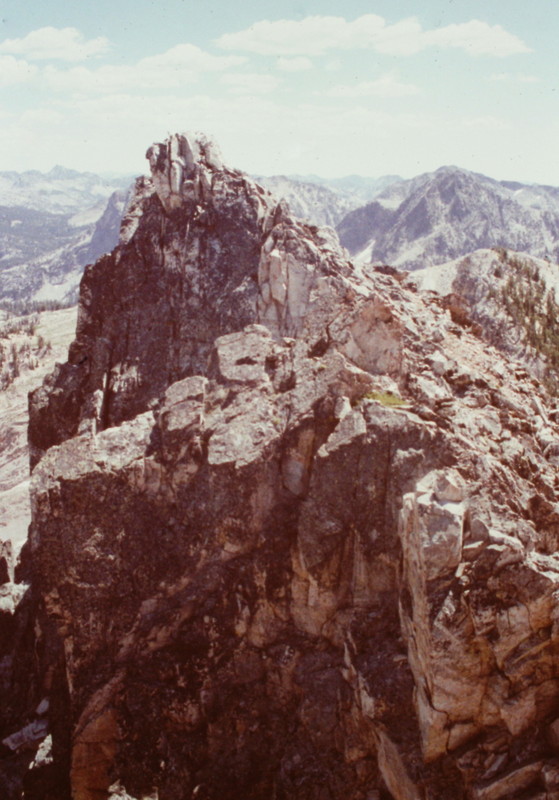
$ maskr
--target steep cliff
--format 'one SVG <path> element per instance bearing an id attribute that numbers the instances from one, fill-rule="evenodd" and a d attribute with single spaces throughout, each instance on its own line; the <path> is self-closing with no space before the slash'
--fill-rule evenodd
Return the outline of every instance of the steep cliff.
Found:
<path id="1" fill-rule="evenodd" d="M 29 479 L 29 458 L 27 442 L 28 410 L 28 392 L 41 385 L 45 376 L 51 372 L 56 362 L 67 357 L 68 347 L 73 337 L 76 321 L 76 308 L 53 310 L 22 317 L 12 317 L 0 324 L 0 543 L 10 540 L 15 554 L 25 541 L 30 520 Z"/>
<path id="2" fill-rule="evenodd" d="M 5 688 L 18 688 L 19 719 L 13 698 L 3 720 L 5 786 L 23 782 L 27 798 L 206 800 L 333 800 L 557 798 L 559 560 L 557 552 L 559 427 L 544 391 L 526 372 L 451 319 L 448 311 L 384 273 L 354 269 L 329 233 L 297 221 L 251 180 L 225 167 L 211 141 L 180 135 L 148 150 L 153 180 L 139 182 L 116 250 L 87 271 L 82 283 L 78 329 L 69 359 L 31 398 L 30 439 L 34 454 L 27 618 L 33 621 L 5 658 Z M 25 747 L 45 736 L 48 716 L 53 756 L 43 753 L 26 773 Z M 28 676 L 8 672 L 31 649 L 34 660 Z"/>

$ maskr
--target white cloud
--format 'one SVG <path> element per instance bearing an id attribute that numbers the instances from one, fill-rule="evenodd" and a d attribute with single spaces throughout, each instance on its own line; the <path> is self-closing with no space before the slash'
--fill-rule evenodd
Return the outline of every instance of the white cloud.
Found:
<path id="1" fill-rule="evenodd" d="M 74 62 L 103 54 L 109 49 L 109 40 L 104 37 L 86 40 L 81 32 L 74 28 L 66 28 L 60 29 L 49 26 L 32 31 L 23 38 L 13 39 L 7 39 L 0 43 L 0 53 L 22 55 L 31 60 L 60 60 Z"/>
<path id="2" fill-rule="evenodd" d="M 415 85 L 401 82 L 397 78 L 390 74 L 386 74 L 373 81 L 365 82 L 361 82 L 351 85 L 336 85 L 326 92 L 326 96 L 345 98 L 374 97 L 388 98 L 393 97 L 401 97 L 415 95 L 422 91 Z"/>
<path id="3" fill-rule="evenodd" d="M 138 64 L 138 68 L 145 70 L 158 70 L 185 69 L 197 72 L 210 72 L 221 71 L 245 63 L 247 58 L 239 56 L 215 56 L 190 43 L 183 43 L 175 46 L 162 54 L 142 59 Z"/>
<path id="4" fill-rule="evenodd" d="M 493 25 L 477 20 L 424 31 L 419 21 L 414 16 L 391 25 L 378 15 L 366 14 L 350 22 L 341 17 L 325 16 L 313 16 L 300 20 L 259 21 L 243 31 L 221 35 L 215 43 L 223 49 L 249 52 L 261 55 L 282 56 L 317 56 L 333 49 L 355 49 L 370 48 L 387 55 L 406 56 L 415 54 L 430 47 L 459 49 L 473 56 L 486 55 L 501 57 L 530 51 L 524 42 L 498 25 Z"/>
<path id="5" fill-rule="evenodd" d="M 287 72 L 296 72 L 309 70 L 313 67 L 313 63 L 309 58 L 302 56 L 296 57 L 281 57 L 276 60 L 276 65 L 279 70 Z"/>
<path id="6" fill-rule="evenodd" d="M 382 174 L 388 172 L 416 174 L 449 162 L 492 174 L 514 158 L 526 174 L 531 158 L 535 168 L 559 134 L 552 104 L 541 105 L 536 134 L 529 135 L 535 114 L 522 113 L 517 103 L 524 89 L 515 84 L 533 80 L 509 65 L 493 61 L 484 74 L 488 80 L 505 81 L 484 94 L 480 90 L 478 69 L 472 71 L 470 87 L 463 59 L 447 59 L 443 85 L 430 83 L 431 72 L 411 71 L 402 65 L 378 67 L 373 52 L 410 56 L 428 48 L 453 48 L 456 53 L 503 55 L 527 50 L 524 44 L 497 26 L 467 23 L 426 32 L 415 17 L 390 24 L 372 13 L 352 22 L 336 17 L 311 17 L 303 24 L 287 21 L 290 30 L 274 27 L 256 44 L 268 58 L 259 75 L 262 60 L 245 52 L 207 50 L 185 43 L 135 61 L 117 58 L 99 63 L 55 62 L 35 66 L 20 55 L 0 52 L 0 83 L 32 81 L 34 92 L 4 91 L 19 102 L 0 126 L 0 153 L 4 154 L 5 168 L 51 167 L 55 162 L 92 170 L 144 170 L 145 147 L 177 130 L 198 129 L 213 133 L 222 146 L 227 163 L 256 173 L 294 172 Z M 420 103 L 406 100 L 422 91 Z M 551 172 L 544 181 L 539 166 L 541 182 L 554 182 Z M 516 170 L 507 167 L 507 175 L 514 177 Z M 517 123 L 526 132 L 517 134 Z"/>
<path id="7" fill-rule="evenodd" d="M 65 115 L 59 111 L 51 108 L 39 107 L 39 108 L 26 110 L 21 116 L 21 121 L 24 125 L 40 129 L 40 126 L 46 126 L 63 125 L 67 122 Z"/>
<path id="8" fill-rule="evenodd" d="M 541 82 L 538 77 L 531 75 L 508 73 L 502 72 L 504 73 L 494 73 L 489 76 L 488 80 L 496 82 L 511 82 L 524 84 Z"/>
<path id="9" fill-rule="evenodd" d="M 394 56 L 409 56 L 414 55 L 425 48 L 425 35 L 419 22 L 416 18 L 408 18 L 391 25 L 385 25 L 379 30 L 370 29 L 370 34 L 367 46 L 382 54 Z"/>
<path id="10" fill-rule="evenodd" d="M 463 118 L 460 122 L 460 126 L 456 128 L 459 130 L 465 128 L 475 129 L 479 131 L 492 131 L 503 132 L 511 130 L 511 123 L 493 115 L 489 115 L 489 114 Z"/>
<path id="11" fill-rule="evenodd" d="M 83 67 L 76 67 L 68 70 L 64 70 L 49 66 L 44 70 L 44 78 L 48 86 L 55 91 L 71 92 L 80 95 L 95 93 L 111 94 L 117 92 L 136 89 L 140 90 L 163 89 L 169 86 L 176 87 L 182 84 L 195 82 L 196 77 L 193 73 L 185 71 L 176 71 L 170 75 L 161 71 L 144 72 L 133 66 L 117 66 L 107 65 L 94 70 Z"/>
<path id="12" fill-rule="evenodd" d="M 537 76 L 520 74 L 516 76 L 516 80 L 521 83 L 536 83 L 540 82 L 540 80 Z"/>
<path id="13" fill-rule="evenodd" d="M 461 49 L 473 56 L 484 55 L 499 57 L 504 57 L 519 53 L 526 53 L 531 51 L 517 36 L 506 31 L 499 25 L 492 26 L 478 20 L 471 20 L 470 22 L 459 24 L 452 24 L 445 27 L 425 32 L 424 37 L 427 46 L 438 46 L 442 48 L 456 48 Z"/>
<path id="14" fill-rule="evenodd" d="M 112 93 L 130 90 L 143 90 L 176 88 L 196 82 L 202 73 L 223 71 L 245 63 L 247 59 L 242 56 L 214 56 L 193 45 L 183 44 L 174 47 L 164 53 L 142 59 L 136 65 L 106 65 L 93 69 L 81 66 L 65 70 L 49 66 L 44 70 L 45 79 L 50 88 L 61 91 L 71 91 L 79 94 L 95 92 Z"/>
<path id="15" fill-rule="evenodd" d="M 367 21 L 381 29 L 384 23 L 383 19 L 375 15 L 366 15 L 349 24 L 344 18 L 327 16 L 312 16 L 299 21 L 287 20 L 279 20 L 274 22 L 263 20 L 255 23 L 246 30 L 235 33 L 223 34 L 215 43 L 223 49 L 246 51 L 262 55 L 290 56 L 301 55 L 320 55 L 332 48 L 349 48 L 353 46 L 363 46 L 366 38 L 364 30 L 359 31 L 359 24 Z"/>
<path id="16" fill-rule="evenodd" d="M 38 72 L 37 67 L 26 62 L 8 55 L 4 56 L 0 55 L 0 87 L 10 86 L 28 81 Z"/>
<path id="17" fill-rule="evenodd" d="M 231 91 L 237 94 L 265 94 L 272 91 L 278 87 L 282 81 L 274 76 L 255 73 L 232 73 L 223 75 L 220 82 L 230 87 Z"/>
<path id="18" fill-rule="evenodd" d="M 324 64 L 324 70 L 327 72 L 334 72 L 338 71 L 342 69 L 343 64 L 342 59 L 336 58 L 330 60 Z"/>

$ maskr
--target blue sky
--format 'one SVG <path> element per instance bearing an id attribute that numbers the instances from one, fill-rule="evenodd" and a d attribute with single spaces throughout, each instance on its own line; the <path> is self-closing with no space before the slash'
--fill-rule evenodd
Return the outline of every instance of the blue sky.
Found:
<path id="1" fill-rule="evenodd" d="M 141 173 L 146 169 L 144 154 L 150 144 L 177 130 L 204 130 L 217 138 L 227 163 L 255 173 L 315 173 L 326 176 L 400 174 L 407 177 L 451 163 L 496 177 L 559 185 L 559 160 L 555 154 L 559 139 L 558 66 L 559 4 L 556 0 L 506 0 L 340 1 L 326 0 L 262 0 L 240 4 L 183 0 L 100 0 L 70 4 L 56 0 L 4 0 L 0 8 L 0 169 L 50 169 L 56 162 L 79 169 Z"/>

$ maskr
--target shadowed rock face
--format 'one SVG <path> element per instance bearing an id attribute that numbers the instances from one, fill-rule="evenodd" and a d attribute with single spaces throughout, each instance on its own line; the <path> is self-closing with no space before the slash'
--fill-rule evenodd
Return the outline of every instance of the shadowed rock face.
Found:
<path id="1" fill-rule="evenodd" d="M 52 377 L 52 385 L 35 395 L 29 441 L 40 451 L 76 433 L 85 419 L 95 419 L 97 429 L 113 425 L 142 411 L 174 380 L 204 370 L 214 335 L 237 329 L 256 319 L 257 272 L 262 236 L 262 218 L 268 209 L 266 194 L 238 173 L 216 169 L 204 162 L 191 167 L 191 177 L 180 184 L 181 194 L 172 194 L 179 186 L 180 153 L 171 152 L 179 138 L 173 138 L 166 151 L 168 158 L 152 155 L 154 183 L 139 179 L 134 200 L 122 225 L 122 240 L 118 248 L 86 271 L 82 281 L 77 337 L 72 347 L 69 361 Z"/>
<path id="2" fill-rule="evenodd" d="M 353 270 L 329 233 L 298 223 L 247 178 L 222 166 L 214 146 L 203 137 L 177 136 L 148 150 L 154 181 L 139 183 L 116 251 L 88 271 L 82 284 L 80 318 L 70 360 L 31 399 L 30 435 L 37 461 L 32 478 L 33 517 L 28 558 L 33 587 L 26 606 L 6 608 L 12 626 L 26 631 L 15 657 L 21 665 L 33 652 L 33 668 L 13 676 L 6 661 L 5 688 L 18 687 L 19 718 L 13 700 L 3 719 L 5 758 L 0 758 L 0 778 L 16 798 L 18 779 L 33 800 L 132 798 L 231 800 L 339 800 L 472 798 L 553 797 L 558 777 L 553 747 L 559 685 L 556 663 L 559 572 L 554 449 L 542 446 L 538 430 L 559 441 L 559 429 L 536 382 L 451 319 L 448 312 L 382 273 Z M 31 750 L 47 716 L 52 734 L 54 760 L 23 771 L 22 740 Z"/>

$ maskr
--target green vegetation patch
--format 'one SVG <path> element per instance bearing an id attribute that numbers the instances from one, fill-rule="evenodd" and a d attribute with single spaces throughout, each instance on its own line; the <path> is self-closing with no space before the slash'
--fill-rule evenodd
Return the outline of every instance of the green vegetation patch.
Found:
<path id="1" fill-rule="evenodd" d="M 396 394 L 389 392 L 374 391 L 365 394 L 362 399 L 371 399 L 380 402 L 384 406 L 392 407 L 406 405 L 406 401 L 404 400 Z"/>
<path id="2" fill-rule="evenodd" d="M 506 254 L 503 262 L 507 269 L 508 277 L 498 293 L 498 301 L 517 327 L 523 332 L 526 345 L 546 361 L 546 373 L 543 382 L 547 389 L 554 394 L 559 393 L 559 305 L 556 301 L 554 290 L 547 288 L 537 266 L 513 254 Z"/>

